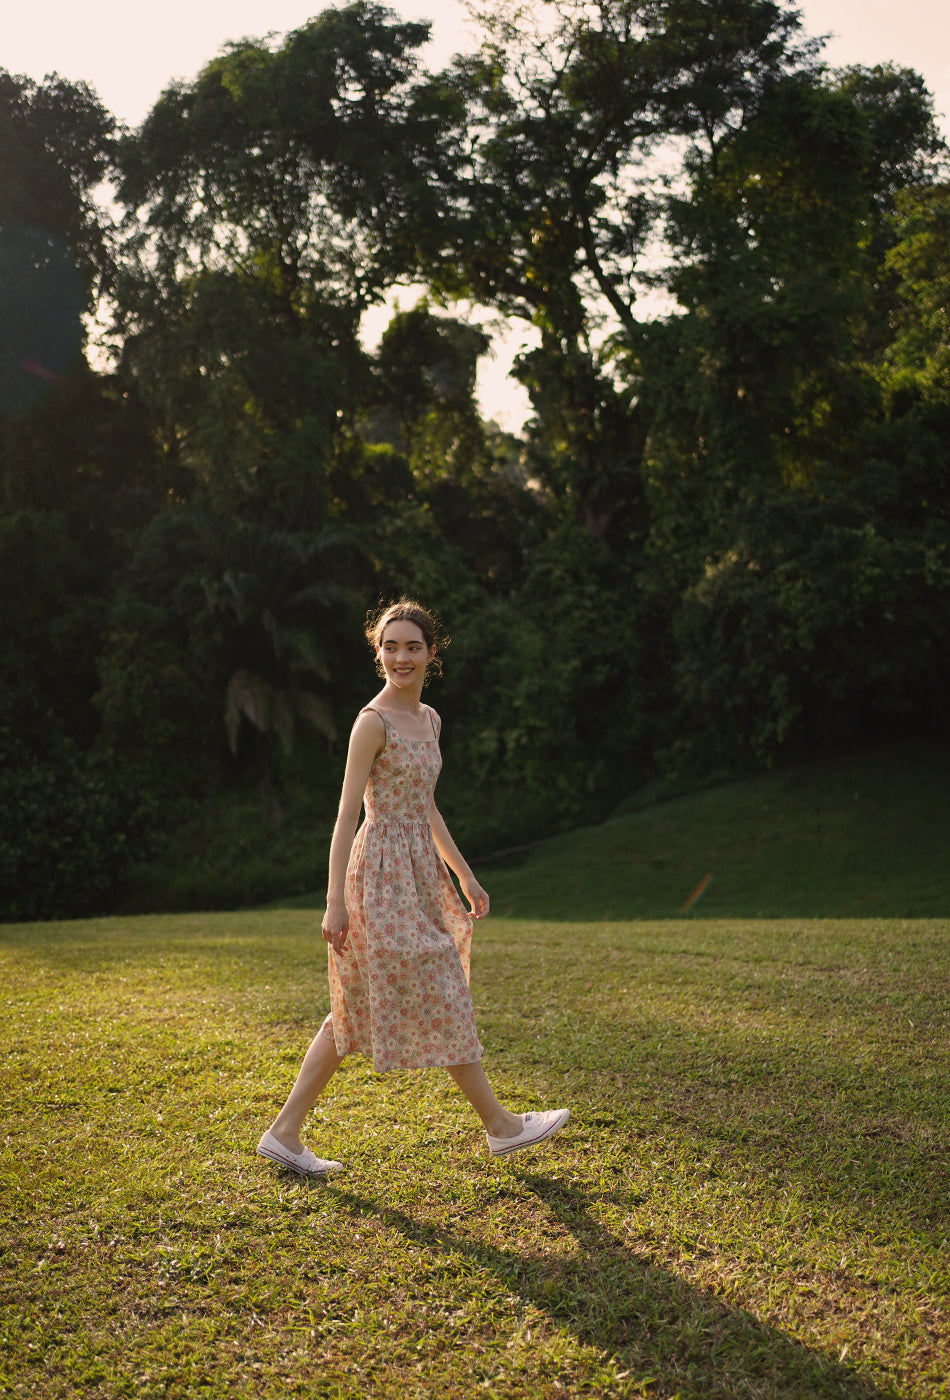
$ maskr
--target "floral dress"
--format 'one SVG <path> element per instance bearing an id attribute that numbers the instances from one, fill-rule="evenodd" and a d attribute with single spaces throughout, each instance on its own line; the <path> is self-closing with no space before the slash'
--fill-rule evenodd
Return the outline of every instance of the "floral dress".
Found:
<path id="1" fill-rule="evenodd" d="M 370 706 L 385 721 L 385 746 L 376 757 L 364 792 L 364 821 L 354 839 L 345 880 L 350 932 L 342 956 L 328 949 L 332 1031 L 338 1054 L 361 1053 L 372 1057 L 375 1071 L 473 1063 L 482 1057 L 468 983 L 472 920 L 436 847 L 430 821 L 431 800 L 442 764 L 437 735 L 437 715 L 427 706 L 434 733 L 432 739 L 412 740 L 401 735 L 388 715 Z"/>

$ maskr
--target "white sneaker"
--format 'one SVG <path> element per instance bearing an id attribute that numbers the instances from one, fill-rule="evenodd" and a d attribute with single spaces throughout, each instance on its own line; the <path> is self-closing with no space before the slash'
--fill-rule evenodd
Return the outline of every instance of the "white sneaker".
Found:
<path id="1" fill-rule="evenodd" d="M 567 1122 L 570 1116 L 570 1110 L 566 1109 L 531 1112 L 522 1115 L 523 1127 L 520 1133 L 512 1137 L 496 1137 L 486 1132 L 487 1141 L 493 1155 L 501 1155 L 522 1150 L 541 1142 L 557 1133 Z"/>
<path id="2" fill-rule="evenodd" d="M 320 1159 L 307 1148 L 298 1154 L 293 1153 L 281 1143 L 268 1129 L 263 1135 L 256 1149 L 258 1154 L 304 1177 L 323 1177 L 332 1172 L 342 1170 L 342 1165 L 339 1161 Z"/>

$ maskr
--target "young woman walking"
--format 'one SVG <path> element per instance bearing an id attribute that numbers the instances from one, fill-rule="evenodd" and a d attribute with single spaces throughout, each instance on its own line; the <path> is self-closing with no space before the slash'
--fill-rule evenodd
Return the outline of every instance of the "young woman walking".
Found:
<path id="1" fill-rule="evenodd" d="M 299 1139 L 303 1121 L 347 1053 L 370 1055 L 377 1073 L 399 1068 L 445 1067 L 480 1118 L 493 1156 L 516 1152 L 550 1138 L 568 1122 L 569 1109 L 514 1114 L 501 1105 L 484 1073 L 468 983 L 472 922 L 489 914 L 489 899 L 456 846 L 432 797 L 441 765 L 439 715 L 420 699 L 427 669 L 437 656 L 437 626 L 430 612 L 406 599 L 387 608 L 366 631 L 386 684 L 357 717 L 351 735 L 338 816 L 331 844 L 327 903 L 322 932 L 328 946 L 331 1011 L 308 1050 L 286 1103 L 258 1145 L 257 1153 L 304 1176 L 321 1176 L 341 1168 L 341 1163 L 316 1157 Z M 453 869 L 472 912 L 465 910 L 447 869 Z M 366 819 L 356 831 L 362 804 Z"/>

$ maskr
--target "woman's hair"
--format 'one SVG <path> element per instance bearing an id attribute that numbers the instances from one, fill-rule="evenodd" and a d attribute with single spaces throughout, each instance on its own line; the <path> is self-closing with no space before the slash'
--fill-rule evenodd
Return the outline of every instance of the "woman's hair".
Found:
<path id="1" fill-rule="evenodd" d="M 442 631 L 439 621 L 429 610 L 413 600 L 403 598 L 391 604 L 380 606 L 376 611 L 369 614 L 364 636 L 376 652 L 381 647 L 386 627 L 392 623 L 404 621 L 414 624 L 422 634 L 427 648 L 438 647 L 437 655 L 430 664 L 433 673 L 441 674 L 440 652 L 450 640 Z M 379 662 L 376 667 L 381 674 L 385 674 Z"/>

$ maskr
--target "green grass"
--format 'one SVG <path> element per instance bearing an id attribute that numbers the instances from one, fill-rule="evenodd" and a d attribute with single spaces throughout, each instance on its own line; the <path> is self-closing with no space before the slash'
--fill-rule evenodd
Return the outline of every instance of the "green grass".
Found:
<path id="1" fill-rule="evenodd" d="M 859 916 L 928 917 L 950 913 L 950 749 L 923 741 L 895 744 L 689 792 L 662 778 L 639 790 L 609 821 L 541 843 L 536 849 L 502 860 L 476 860 L 500 914 L 552 918 L 674 918 L 707 874 L 712 877 L 693 910 L 704 917 Z M 322 909 L 326 859 L 338 795 L 339 773 L 309 754 L 295 770 L 282 822 L 275 824 L 257 792 L 221 794 L 195 810 L 150 862 L 134 869 L 118 911 L 122 915 L 257 906 Z M 454 830 L 450 796 L 444 810 Z M 471 858 L 481 854 L 462 842 Z"/>
<path id="2" fill-rule="evenodd" d="M 600 825 L 547 841 L 527 855 L 479 869 L 498 913 L 509 916 L 592 919 L 676 917 L 707 875 L 712 877 L 690 910 L 701 917 L 950 917 L 950 750 L 927 743 L 908 743 L 765 774 L 655 803 L 649 790 L 632 800 L 643 804 Z"/>
<path id="3" fill-rule="evenodd" d="M 950 1359 L 948 1200 L 948 924 L 937 920 L 669 919 L 650 922 L 495 918 L 479 925 L 472 980 L 490 1076 L 514 1108 L 569 1103 L 574 1115 L 565 1133 L 532 1155 L 496 1162 L 447 1076 L 437 1071 L 376 1077 L 362 1059 L 346 1063 L 306 1130 L 315 1151 L 344 1160 L 347 1172 L 321 1186 L 279 1173 L 252 1152 L 326 1007 L 324 950 L 311 912 L 281 911 L 4 927 L 0 932 L 3 1072 L 1 1393 L 42 1397 L 680 1397 L 684 1400 L 946 1396 Z"/>

